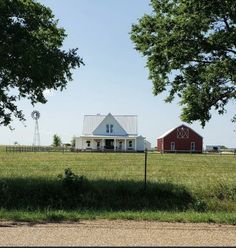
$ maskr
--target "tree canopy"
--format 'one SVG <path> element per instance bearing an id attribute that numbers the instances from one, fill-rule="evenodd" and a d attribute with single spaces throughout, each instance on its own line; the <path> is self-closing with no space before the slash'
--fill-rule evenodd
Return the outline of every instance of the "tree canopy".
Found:
<path id="1" fill-rule="evenodd" d="M 56 134 L 55 135 L 54 133 L 53 138 L 52 146 L 56 147 L 60 147 L 62 144 L 62 142 L 60 136 Z"/>
<path id="2" fill-rule="evenodd" d="M 77 54 L 77 49 L 71 49 L 68 51 L 62 50 L 62 45 L 63 41 L 66 36 L 64 29 L 58 27 L 58 21 L 54 19 L 54 15 L 50 9 L 33 0 L 0 0 L 0 80 L 0 125 L 8 126 L 12 121 L 14 117 L 21 120 L 25 120 L 23 112 L 17 108 L 17 103 L 20 99 L 25 98 L 29 99 L 33 105 L 37 103 L 46 103 L 47 101 L 44 95 L 45 89 L 62 90 L 66 87 L 68 81 L 72 80 L 72 69 L 79 67 L 83 62 L 81 58 Z"/>
<path id="3" fill-rule="evenodd" d="M 151 5 L 153 10 L 151 14 L 146 14 L 139 20 L 137 24 L 132 25 L 131 38 L 135 45 L 135 48 L 147 58 L 147 66 L 149 70 L 149 78 L 153 83 L 153 91 L 155 96 L 164 91 L 169 91 L 165 102 L 171 102 L 177 95 L 180 99 L 180 104 L 182 107 L 181 120 L 191 123 L 196 120 L 200 121 L 202 126 L 211 119 L 211 110 L 216 109 L 220 115 L 226 112 L 226 104 L 230 101 L 235 101 L 236 97 L 236 0 L 209 0 L 205 1 L 193 0 L 152 0 Z"/>

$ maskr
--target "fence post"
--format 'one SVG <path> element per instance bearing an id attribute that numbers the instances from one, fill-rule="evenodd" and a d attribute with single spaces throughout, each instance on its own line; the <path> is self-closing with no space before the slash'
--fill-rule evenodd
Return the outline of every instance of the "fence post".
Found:
<path id="1" fill-rule="evenodd" d="M 144 172 L 144 187 L 146 191 L 147 181 L 147 147 L 145 150 L 145 157 Z"/>

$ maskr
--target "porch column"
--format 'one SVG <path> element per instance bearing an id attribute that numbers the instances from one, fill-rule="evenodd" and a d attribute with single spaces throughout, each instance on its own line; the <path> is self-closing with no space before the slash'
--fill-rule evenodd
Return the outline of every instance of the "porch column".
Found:
<path id="1" fill-rule="evenodd" d="M 118 150 L 116 148 L 117 143 L 115 138 L 114 140 L 114 150 Z"/>
<path id="2" fill-rule="evenodd" d="M 104 139 L 102 139 L 102 150 L 104 150 Z"/>
<path id="3" fill-rule="evenodd" d="M 127 147 L 126 146 L 126 139 L 124 139 L 124 148 L 125 152 Z"/>
<path id="4" fill-rule="evenodd" d="M 137 150 L 137 143 L 136 138 L 134 139 L 135 151 Z"/>

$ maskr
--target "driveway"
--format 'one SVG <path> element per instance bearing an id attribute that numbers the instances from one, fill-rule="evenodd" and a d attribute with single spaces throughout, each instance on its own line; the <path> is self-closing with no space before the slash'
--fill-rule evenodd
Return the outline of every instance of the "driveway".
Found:
<path id="1" fill-rule="evenodd" d="M 174 223 L 139 221 L 122 221 L 97 220 L 93 221 L 84 221 L 68 223 L 69 222 L 42 224 L 34 224 L 7 222 L 0 222 L 0 245 L 3 246 L 183 246 L 236 246 L 236 226 L 211 224 L 196 224 Z"/>

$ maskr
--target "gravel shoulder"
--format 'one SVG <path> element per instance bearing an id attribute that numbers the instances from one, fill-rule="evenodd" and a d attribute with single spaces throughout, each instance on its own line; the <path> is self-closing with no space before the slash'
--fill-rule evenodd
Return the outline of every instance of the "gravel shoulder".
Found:
<path id="1" fill-rule="evenodd" d="M 92 221 L 87 221 L 55 223 L 47 223 L 39 224 L 15 222 L 0 222 L 0 246 L 236 246 L 236 226 L 231 225 L 182 223 L 151 222 L 147 221 L 124 221 L 94 220 Z"/>

